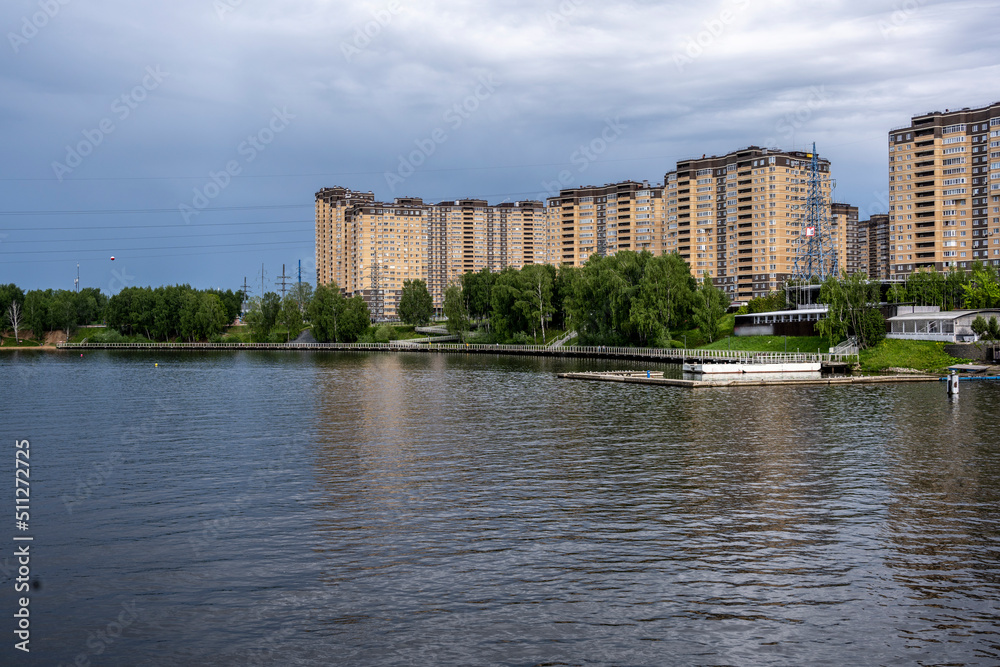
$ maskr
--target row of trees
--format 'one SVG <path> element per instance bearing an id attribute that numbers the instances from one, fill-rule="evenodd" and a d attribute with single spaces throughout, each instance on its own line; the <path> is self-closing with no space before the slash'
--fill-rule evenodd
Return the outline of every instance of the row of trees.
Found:
<path id="1" fill-rule="evenodd" d="M 976 262 L 969 271 L 954 269 L 944 273 L 933 271 L 920 271 L 910 274 L 904 283 L 894 285 L 888 290 L 886 301 L 893 303 L 905 303 L 909 302 L 927 306 L 938 306 L 943 310 L 962 308 L 974 309 L 1000 307 L 1000 278 L 996 267 Z"/>
<path id="2" fill-rule="evenodd" d="M 126 336 L 142 335 L 152 340 L 164 340 L 178 338 L 190 341 L 205 339 L 218 335 L 239 316 L 244 294 L 240 291 L 198 290 L 186 284 L 153 288 L 147 287 L 126 287 L 108 301 L 104 316 L 107 326 Z"/>
<path id="3" fill-rule="evenodd" d="M 0 323 L 4 330 L 13 330 L 16 339 L 19 343 L 22 335 L 30 331 L 34 338 L 41 339 L 46 331 L 64 330 L 68 335 L 80 325 L 99 321 L 109 299 L 96 288 L 84 288 L 79 291 L 63 290 L 32 290 L 26 293 L 13 283 L 0 286 Z"/>
<path id="4" fill-rule="evenodd" d="M 676 254 L 655 256 L 645 251 L 640 253 L 625 251 L 609 257 L 592 256 L 582 267 L 534 265 L 492 273 L 487 270 L 465 274 L 460 283 L 449 287 L 445 294 L 444 309 L 450 331 L 463 336 L 473 321 L 480 321 L 498 342 L 528 342 L 541 334 L 544 340 L 546 328 L 575 329 L 582 343 L 610 345 L 669 345 L 672 331 L 696 325 L 710 342 L 716 339 L 729 302 L 724 293 L 715 287 L 707 276 L 700 282 L 691 276 L 688 265 Z"/>

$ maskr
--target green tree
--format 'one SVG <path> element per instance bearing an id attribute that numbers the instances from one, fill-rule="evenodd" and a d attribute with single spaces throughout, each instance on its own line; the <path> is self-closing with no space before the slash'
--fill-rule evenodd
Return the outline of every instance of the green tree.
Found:
<path id="1" fill-rule="evenodd" d="M 974 319 L 970 326 L 972 330 L 980 339 L 984 338 L 988 331 L 988 323 L 985 317 L 978 315 Z"/>
<path id="2" fill-rule="evenodd" d="M 722 291 L 715 287 L 707 270 L 703 275 L 702 283 L 697 289 L 694 300 L 693 321 L 703 335 L 712 343 L 720 334 L 721 319 L 725 316 L 728 305 L 728 299 Z"/>
<path id="3" fill-rule="evenodd" d="M 491 317 L 493 305 L 492 291 L 497 279 L 498 274 L 491 272 L 489 268 L 485 267 L 478 272 L 471 272 L 461 275 L 461 288 L 468 316 L 477 320 L 482 320 Z M 491 329 L 491 322 L 486 325 Z"/>
<path id="4" fill-rule="evenodd" d="M 290 342 L 291 338 L 298 337 L 303 328 L 303 315 L 299 305 L 299 300 L 295 294 L 289 292 L 282 301 L 281 308 L 279 315 L 279 321 L 282 326 L 286 328 L 286 342 Z"/>
<path id="5" fill-rule="evenodd" d="M 345 299 L 345 306 L 340 329 L 342 338 L 341 342 L 354 343 L 371 328 L 371 315 L 369 307 L 361 295 L 356 295 L 349 299 Z"/>
<path id="6" fill-rule="evenodd" d="M 198 295 L 194 290 L 188 290 L 181 295 L 179 303 L 179 335 L 189 342 L 193 342 L 199 335 L 200 331 L 198 313 L 199 315 L 200 301 Z"/>
<path id="7" fill-rule="evenodd" d="M 443 308 L 445 317 L 447 318 L 447 329 L 451 335 L 458 335 L 463 341 L 466 332 L 469 330 L 470 324 L 461 288 L 458 284 L 453 284 L 446 289 Z"/>
<path id="8" fill-rule="evenodd" d="M 360 295 L 347 300 L 333 282 L 329 285 L 322 285 L 316 289 L 309 307 L 309 314 L 314 337 L 321 342 L 354 342 L 370 329 L 370 312 L 367 305 Z"/>
<path id="9" fill-rule="evenodd" d="M 4 329 L 11 324 L 7 316 L 9 310 L 11 305 L 16 302 L 22 311 L 22 319 L 23 317 L 23 307 L 25 296 L 24 292 L 16 285 L 12 283 L 4 285 L 0 285 L 0 328 Z"/>
<path id="10" fill-rule="evenodd" d="M 784 290 L 777 290 L 765 296 L 751 299 L 747 304 L 746 309 L 746 313 L 751 314 L 784 310 L 787 308 L 786 294 Z"/>
<path id="11" fill-rule="evenodd" d="M 532 326 L 534 330 L 534 321 L 539 323 L 543 344 L 545 340 L 545 326 L 547 321 L 552 313 L 552 301 L 554 285 L 554 267 L 546 265 L 527 265 L 521 269 L 522 287 L 520 306 L 526 317 L 532 321 Z"/>
<path id="12" fill-rule="evenodd" d="M 263 320 L 263 326 L 269 334 L 276 326 L 281 308 L 281 299 L 275 292 L 266 292 L 261 299 L 261 316 Z"/>
<path id="13" fill-rule="evenodd" d="M 977 262 L 968 278 L 968 282 L 963 284 L 964 302 L 965 307 L 971 309 L 980 309 L 1000 306 L 1000 284 L 998 284 L 997 272 L 993 267 Z"/>
<path id="14" fill-rule="evenodd" d="M 682 316 L 690 306 L 694 292 L 693 287 L 695 283 L 688 266 L 678 254 L 669 254 L 646 259 L 636 294 L 631 303 L 629 319 L 644 344 L 656 345 L 667 344 L 670 338 L 670 332 L 678 325 Z"/>
<path id="15" fill-rule="evenodd" d="M 210 292 L 202 292 L 198 298 L 198 309 L 196 318 L 197 328 L 197 334 L 199 338 L 207 339 L 220 334 L 231 321 L 226 306 L 218 293 Z"/>
<path id="16" fill-rule="evenodd" d="M 429 323 L 433 314 L 433 300 L 424 280 L 404 280 L 400 301 L 397 310 L 398 315 L 404 323 L 423 326 Z"/>
<path id="17" fill-rule="evenodd" d="M 909 299 L 905 283 L 896 283 L 891 286 L 887 292 L 886 298 L 889 303 L 899 303 L 907 301 Z"/>
<path id="18" fill-rule="evenodd" d="M 32 331 L 32 337 L 39 341 L 45 341 L 46 325 L 48 320 L 49 298 L 45 291 L 39 290 L 31 290 L 25 294 L 24 307 L 25 326 Z"/>
<path id="19" fill-rule="evenodd" d="M 50 310 L 50 325 L 52 330 L 64 330 L 67 338 L 77 325 L 77 318 L 76 297 L 74 292 L 67 290 L 58 290 L 53 295 Z"/>
<path id="20" fill-rule="evenodd" d="M 829 337 L 831 347 L 837 339 L 849 335 L 856 335 L 860 349 L 873 347 L 885 337 L 885 321 L 878 309 L 880 298 L 880 282 L 868 280 L 863 274 L 856 273 L 842 278 L 830 275 L 824 282 L 820 292 L 820 302 L 828 306 L 827 317 L 817 323 L 816 328 L 821 335 Z M 922 279 L 916 283 L 918 289 L 925 289 L 923 298 L 934 298 L 933 294 L 926 289 L 936 289 L 934 279 Z"/>
<path id="21" fill-rule="evenodd" d="M 308 282 L 297 282 L 292 285 L 290 293 L 299 305 L 301 313 L 305 315 L 312 299 L 313 293 L 312 285 Z"/>

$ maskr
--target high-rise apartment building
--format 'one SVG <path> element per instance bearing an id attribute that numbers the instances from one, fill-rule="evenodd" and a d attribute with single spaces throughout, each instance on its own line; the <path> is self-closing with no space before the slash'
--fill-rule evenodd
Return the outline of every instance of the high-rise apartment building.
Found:
<path id="1" fill-rule="evenodd" d="M 755 147 L 751 147 L 725 155 L 679 161 L 675 171 L 667 173 L 665 180 L 666 219 L 661 245 L 665 252 L 676 252 L 689 263 L 693 274 L 700 278 L 706 272 L 734 303 L 743 303 L 779 288 L 793 274 L 796 254 L 805 232 L 812 154 L 798 151 L 787 152 Z M 828 225 L 832 225 L 830 203 L 830 162 L 820 158 L 819 163 L 821 196 Z"/>
<path id="2" fill-rule="evenodd" d="M 610 256 L 622 251 L 680 254 L 698 279 L 705 273 L 738 304 L 778 289 L 795 271 L 796 259 L 810 231 L 807 226 L 812 154 L 751 147 L 727 155 L 680 161 L 662 184 L 634 181 L 566 189 L 542 202 L 530 201 L 491 205 L 483 199 L 466 199 L 429 204 L 418 198 L 397 198 L 391 203 L 376 201 L 374 195 L 335 186 L 316 193 L 317 284 L 335 283 L 348 294 L 363 294 L 376 317 L 393 318 L 405 279 L 425 279 L 437 308 L 442 308 L 445 288 L 466 272 L 539 264 L 581 266 L 593 255 Z M 823 226 L 838 265 L 852 271 L 868 268 L 868 246 L 858 220 L 857 207 L 831 203 L 830 162 L 818 159 L 818 187 Z"/>
<path id="3" fill-rule="evenodd" d="M 899 278 L 919 269 L 948 270 L 953 267 L 966 270 L 977 260 L 1000 266 L 1000 101 L 986 107 L 929 113 L 913 117 L 909 126 L 892 130 L 888 135 L 890 198 L 889 224 L 890 276 Z"/>
<path id="4" fill-rule="evenodd" d="M 529 264 L 546 262 L 546 216 L 541 202 L 531 201 L 490 205 L 485 200 L 471 199 L 428 204 L 419 198 L 397 198 L 391 203 L 376 201 L 373 193 L 359 193 L 339 187 L 321 189 L 316 195 L 316 232 L 317 284 L 336 283 L 346 294 L 362 294 L 376 319 L 394 319 L 404 280 L 425 279 L 437 308 L 443 307 L 443 296 L 448 284 L 465 273 L 486 268 L 498 271 L 510 266 L 517 268 Z"/>
<path id="5" fill-rule="evenodd" d="M 621 183 L 561 190 L 559 197 L 550 197 L 547 202 L 550 243 L 549 250 L 549 264 L 580 266 L 593 254 L 605 256 L 616 254 L 620 250 L 649 251 L 655 254 L 662 253 L 661 238 L 665 206 L 662 185 L 645 182 L 627 181 Z"/>
<path id="6" fill-rule="evenodd" d="M 862 223 L 866 230 L 868 249 L 868 275 L 870 279 L 887 280 L 890 274 L 889 268 L 890 264 L 889 221 L 889 214 L 873 214 L 868 221 Z"/>
<path id="7" fill-rule="evenodd" d="M 834 246 L 837 257 L 837 265 L 838 275 L 845 272 L 849 275 L 859 272 L 868 275 L 868 257 L 867 228 L 861 225 L 859 221 L 859 212 L 856 206 L 844 203 L 834 202 L 831 207 L 832 226 L 830 230 L 834 238 Z"/>

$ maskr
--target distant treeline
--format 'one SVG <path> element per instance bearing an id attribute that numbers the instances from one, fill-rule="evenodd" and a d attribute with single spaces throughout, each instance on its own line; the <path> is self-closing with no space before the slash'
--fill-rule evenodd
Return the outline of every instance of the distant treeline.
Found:
<path id="1" fill-rule="evenodd" d="M 31 290 L 26 293 L 15 284 L 0 285 L 0 323 L 4 330 L 16 329 L 19 334 L 30 330 L 35 338 L 41 338 L 46 331 L 64 330 L 68 334 L 79 326 L 100 321 L 109 298 L 95 288 L 84 288 L 79 291 L 63 290 Z"/>
<path id="2" fill-rule="evenodd" d="M 165 287 L 126 287 L 108 301 L 104 314 L 104 318 L 108 326 L 124 336 L 142 335 L 151 340 L 165 340 L 177 338 L 190 341 L 203 340 L 222 333 L 239 316 L 243 298 L 242 292 L 229 290 L 197 290 L 185 284 Z"/>

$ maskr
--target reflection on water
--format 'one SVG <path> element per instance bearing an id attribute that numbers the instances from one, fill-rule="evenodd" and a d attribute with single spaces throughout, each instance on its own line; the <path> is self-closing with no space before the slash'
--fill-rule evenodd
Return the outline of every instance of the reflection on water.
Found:
<path id="1" fill-rule="evenodd" d="M 558 380 L 556 372 L 603 370 L 607 362 L 466 356 L 249 354 L 164 357 L 156 374 L 148 357 L 109 354 L 27 360 L 31 382 L 20 380 L 17 357 L 0 357 L 0 373 L 12 379 L 0 393 L 12 434 L 29 433 L 38 452 L 39 543 L 48 551 L 38 566 L 48 582 L 36 608 L 39 644 L 47 665 L 85 653 L 100 664 L 733 664 L 996 664 L 1000 659 L 998 630 L 1000 443 L 995 426 L 1000 386 L 979 382 L 950 403 L 939 385 L 679 388 Z M 138 444 L 70 515 L 59 501 L 124 437 Z M 138 621 L 99 656 L 87 652 L 87 633 L 105 626 L 128 601 L 138 601 Z"/>

